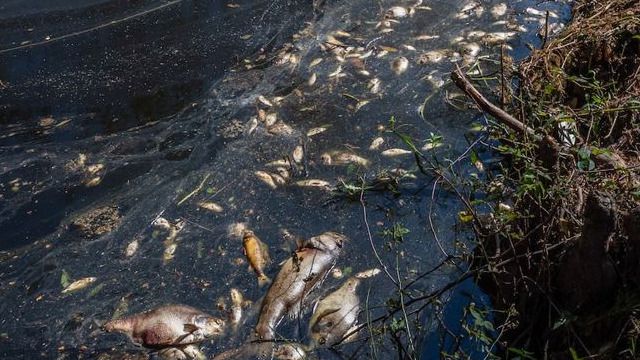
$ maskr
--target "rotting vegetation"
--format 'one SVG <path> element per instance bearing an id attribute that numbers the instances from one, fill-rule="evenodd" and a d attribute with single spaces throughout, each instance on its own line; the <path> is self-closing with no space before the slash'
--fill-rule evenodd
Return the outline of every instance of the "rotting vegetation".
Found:
<path id="1" fill-rule="evenodd" d="M 572 23 L 555 39 L 546 39 L 542 49 L 534 51 L 514 74 L 518 87 L 514 92 L 498 80 L 495 87 L 503 100 L 511 98 L 504 111 L 483 98 L 460 69 L 453 74 L 453 81 L 477 102 L 480 108 L 494 117 L 490 130 L 491 137 L 501 145 L 487 144 L 506 158 L 506 169 L 493 176 L 472 202 L 476 207 L 473 217 L 479 240 L 474 259 L 478 281 L 491 295 L 494 303 L 496 351 L 503 358 L 601 358 L 634 359 L 639 358 L 640 320 L 640 182 L 638 177 L 640 128 L 640 3 L 634 0 L 576 1 Z M 494 210 L 488 214 L 481 213 L 487 204 Z"/>

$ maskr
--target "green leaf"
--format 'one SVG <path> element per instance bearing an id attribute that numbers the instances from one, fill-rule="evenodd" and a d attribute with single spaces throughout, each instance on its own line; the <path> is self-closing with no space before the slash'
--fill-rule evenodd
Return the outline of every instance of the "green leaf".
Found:
<path id="1" fill-rule="evenodd" d="M 61 275 L 60 282 L 61 286 L 63 289 L 68 287 L 70 284 L 71 283 L 69 274 L 65 271 L 67 270 L 62 269 L 62 273 Z"/>

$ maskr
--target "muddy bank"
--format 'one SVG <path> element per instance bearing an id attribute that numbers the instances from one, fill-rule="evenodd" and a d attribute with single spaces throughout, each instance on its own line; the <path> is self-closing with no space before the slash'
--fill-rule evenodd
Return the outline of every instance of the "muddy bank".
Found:
<path id="1" fill-rule="evenodd" d="M 476 223 L 481 242 L 476 252 L 477 268 L 481 285 L 490 292 L 498 311 L 496 326 L 500 334 L 501 353 L 510 357 L 555 358 L 586 357 L 635 359 L 639 356 L 636 345 L 639 334 L 637 316 L 640 273 L 638 264 L 640 211 L 638 139 L 640 115 L 640 6 L 637 1 L 613 0 L 609 1 L 576 1 L 572 23 L 556 37 L 544 37 L 544 46 L 521 63 L 515 77 L 520 86 L 502 97 L 520 99 L 511 102 L 505 115 L 494 112 L 496 123 L 492 130 L 493 138 L 501 141 L 494 148 L 506 158 L 508 169 L 493 179 L 483 192 L 496 211 L 478 217 Z"/>

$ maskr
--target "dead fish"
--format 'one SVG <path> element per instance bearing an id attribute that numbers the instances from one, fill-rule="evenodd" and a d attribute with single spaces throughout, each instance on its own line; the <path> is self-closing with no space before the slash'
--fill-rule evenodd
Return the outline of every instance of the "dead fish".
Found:
<path id="1" fill-rule="evenodd" d="M 261 287 L 271 281 L 264 272 L 264 268 L 270 263 L 270 259 L 267 245 L 260 240 L 252 231 L 246 230 L 243 235 L 243 247 L 244 253 L 247 258 L 250 265 L 258 276 L 258 285 Z"/>
<path id="2" fill-rule="evenodd" d="M 305 180 L 301 180 L 296 182 L 296 185 L 303 187 L 311 187 L 324 188 L 328 189 L 331 188 L 331 184 L 328 182 L 323 180 L 317 179 L 307 179 Z"/>
<path id="3" fill-rule="evenodd" d="M 394 19 L 406 17 L 409 13 L 407 9 L 403 7 L 399 6 L 395 6 L 388 9 L 385 13 L 385 18 Z"/>
<path id="4" fill-rule="evenodd" d="M 304 150 L 302 145 L 297 145 L 292 154 L 292 156 L 293 160 L 297 163 L 301 163 L 304 157 Z"/>
<path id="5" fill-rule="evenodd" d="M 401 156 L 405 155 L 412 154 L 412 152 L 408 150 L 397 148 L 391 148 L 393 149 L 389 149 L 382 151 L 381 155 L 389 157 Z"/>
<path id="6" fill-rule="evenodd" d="M 134 240 L 130 242 L 127 246 L 125 250 L 125 256 L 128 257 L 132 257 L 137 251 L 139 247 L 139 243 L 138 239 L 134 239 Z"/>
<path id="7" fill-rule="evenodd" d="M 321 133 L 327 130 L 327 127 L 316 127 L 311 129 L 307 132 L 307 136 L 309 137 L 312 137 Z"/>
<path id="8" fill-rule="evenodd" d="M 315 72 L 311 74 L 311 75 L 307 81 L 307 85 L 309 86 L 313 86 L 315 83 L 317 79 L 317 74 Z"/>
<path id="9" fill-rule="evenodd" d="M 333 232 L 327 232 L 309 239 L 305 247 L 294 252 L 290 258 L 285 261 L 263 300 L 259 318 L 256 328 L 256 334 L 259 339 L 273 339 L 275 335 L 275 329 L 285 314 L 289 314 L 292 317 L 297 317 L 305 301 L 306 296 L 325 279 L 340 253 L 346 239 L 344 235 Z"/>
<path id="10" fill-rule="evenodd" d="M 173 259 L 175 257 L 175 253 L 177 249 L 177 243 L 171 243 L 167 244 L 163 252 L 163 261 L 166 263 Z"/>
<path id="11" fill-rule="evenodd" d="M 223 207 L 216 203 L 212 202 L 201 202 L 197 205 L 202 209 L 207 210 L 216 213 L 220 213 L 224 211 Z"/>
<path id="12" fill-rule="evenodd" d="M 265 115 L 265 119 L 264 122 L 267 127 L 273 126 L 276 122 L 277 122 L 278 118 L 276 113 L 270 113 Z"/>
<path id="13" fill-rule="evenodd" d="M 229 313 L 229 319 L 232 325 L 238 325 L 242 318 L 242 308 L 244 303 L 244 299 L 242 294 L 237 288 L 232 288 L 230 291 L 231 305 Z"/>
<path id="14" fill-rule="evenodd" d="M 257 100 L 261 103 L 268 107 L 272 107 L 273 105 L 267 98 L 262 95 L 261 95 L 259 96 L 258 96 Z"/>
<path id="15" fill-rule="evenodd" d="M 292 135 L 294 132 L 293 128 L 292 128 L 288 125 L 282 121 L 278 122 L 272 126 L 268 127 L 267 131 L 271 134 L 276 135 Z"/>
<path id="16" fill-rule="evenodd" d="M 354 164 L 367 167 L 370 163 L 370 161 L 360 156 L 350 152 L 334 151 L 329 153 L 331 161 L 331 164 L 336 165 L 345 165 Z"/>
<path id="17" fill-rule="evenodd" d="M 193 307 L 182 305 L 167 305 L 149 311 L 123 318 L 109 321 L 103 325 L 103 329 L 108 332 L 118 332 L 126 334 L 136 343 L 149 347 L 161 347 L 193 344 L 214 336 L 219 335 L 224 331 L 225 321 L 209 315 Z"/>
<path id="18" fill-rule="evenodd" d="M 402 57 L 398 57 L 392 61 L 391 66 L 392 71 L 397 75 L 400 75 L 405 72 L 408 68 L 409 63 L 408 58 L 400 56 Z"/>
<path id="19" fill-rule="evenodd" d="M 63 294 L 70 293 L 75 291 L 80 290 L 88 286 L 92 283 L 96 281 L 98 279 L 95 277 L 87 277 L 80 279 L 73 282 L 64 288 L 62 291 Z"/>
<path id="20" fill-rule="evenodd" d="M 163 360 L 206 360 L 206 355 L 196 345 L 192 344 L 186 346 L 180 347 L 171 347 L 162 349 L 157 352 L 158 357 Z"/>
<path id="21" fill-rule="evenodd" d="M 377 150 L 384 142 L 384 138 L 380 137 L 376 137 L 372 142 L 369 147 L 369 150 Z"/>
<path id="22" fill-rule="evenodd" d="M 361 279 L 370 278 L 377 275 L 381 272 L 381 270 L 377 268 L 373 268 L 371 269 L 362 271 L 354 275 L 355 278 Z"/>
<path id="23" fill-rule="evenodd" d="M 273 353 L 275 359 L 280 360 L 301 360 L 306 359 L 307 356 L 304 345 L 296 343 L 284 343 L 276 346 Z"/>
<path id="24" fill-rule="evenodd" d="M 303 344 L 295 343 L 256 342 L 248 342 L 235 349 L 229 350 L 214 356 L 213 360 L 246 360 L 250 359 L 255 360 L 301 360 L 306 359 L 306 348 Z"/>
<path id="25" fill-rule="evenodd" d="M 321 58 L 316 58 L 310 62 L 309 67 L 310 68 L 311 68 L 321 63 L 324 60 Z"/>
<path id="26" fill-rule="evenodd" d="M 318 302 L 309 323 L 309 333 L 311 340 L 311 347 L 325 346 L 329 347 L 338 343 L 356 323 L 359 310 L 359 299 L 356 292 L 357 287 L 361 281 L 358 278 L 352 277 L 345 282 L 341 287 Z"/>
<path id="27" fill-rule="evenodd" d="M 381 80 L 377 78 L 374 78 L 369 81 L 367 86 L 369 90 L 372 94 L 377 94 L 380 92 L 381 88 Z"/>
<path id="28" fill-rule="evenodd" d="M 274 180 L 269 173 L 262 171 L 257 171 L 253 173 L 264 183 L 272 189 L 277 189 L 277 186 Z"/>

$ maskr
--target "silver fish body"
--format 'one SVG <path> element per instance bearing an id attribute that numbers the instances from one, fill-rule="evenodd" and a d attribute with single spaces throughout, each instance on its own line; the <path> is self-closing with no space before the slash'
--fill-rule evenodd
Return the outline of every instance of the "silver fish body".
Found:
<path id="1" fill-rule="evenodd" d="M 285 314 L 296 317 L 309 293 L 325 279 L 327 274 L 334 265 L 337 258 L 341 251 L 342 244 L 347 238 L 343 235 L 332 232 L 327 232 L 309 239 L 307 247 L 297 250 L 282 266 L 280 271 L 270 287 L 262 303 L 261 310 L 256 330 L 257 337 L 263 340 L 274 338 L 276 327 Z"/>

